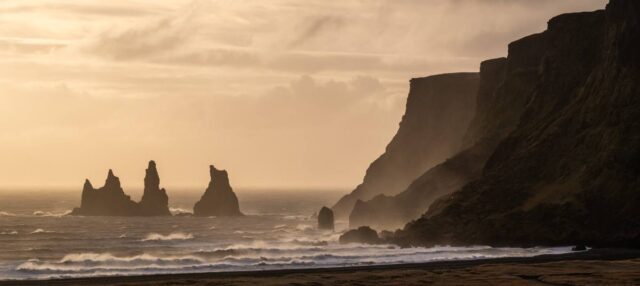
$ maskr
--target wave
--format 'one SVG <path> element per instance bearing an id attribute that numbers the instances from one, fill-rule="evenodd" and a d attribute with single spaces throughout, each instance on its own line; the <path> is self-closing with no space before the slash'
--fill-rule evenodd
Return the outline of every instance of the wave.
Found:
<path id="1" fill-rule="evenodd" d="M 0 216 L 14 217 L 17 216 L 16 214 L 8 212 L 2 211 L 0 211 Z"/>
<path id="2" fill-rule="evenodd" d="M 139 269 L 177 269 L 205 264 L 206 260 L 193 256 L 173 256 L 161 257 L 149 254 L 143 254 L 132 256 L 118 256 L 108 253 L 78 253 L 65 255 L 62 259 L 54 262 L 41 261 L 37 259 L 31 259 L 17 266 L 15 270 L 26 272 L 83 272 L 101 270 L 118 270 L 124 272 Z"/>
<path id="3" fill-rule="evenodd" d="M 34 211 L 33 214 L 34 216 L 51 217 L 60 217 L 68 215 L 73 211 L 69 210 L 62 212 L 55 212 L 43 211 L 37 210 L 39 211 Z"/>
<path id="4" fill-rule="evenodd" d="M 177 233 L 172 233 L 168 235 L 164 235 L 156 233 L 151 233 L 146 236 L 142 241 L 162 241 L 183 240 L 189 240 L 194 238 L 193 234 L 188 233 L 176 232 Z"/>
<path id="5" fill-rule="evenodd" d="M 298 224 L 296 227 L 297 230 L 304 231 L 309 231 L 314 229 L 313 226 L 306 224 Z"/>
<path id="6" fill-rule="evenodd" d="M 50 231 L 42 229 L 43 228 L 39 228 L 35 230 L 29 233 L 32 234 L 39 234 L 50 233 L 54 233 L 54 231 Z"/>
<path id="7" fill-rule="evenodd" d="M 18 231 L 14 230 L 12 231 L 6 231 L 0 232 L 0 235 L 17 235 L 19 234 Z"/>
<path id="8" fill-rule="evenodd" d="M 174 215 L 181 214 L 191 214 L 192 212 L 188 210 L 182 208 L 176 207 L 171 207 L 169 208 L 170 212 Z"/>

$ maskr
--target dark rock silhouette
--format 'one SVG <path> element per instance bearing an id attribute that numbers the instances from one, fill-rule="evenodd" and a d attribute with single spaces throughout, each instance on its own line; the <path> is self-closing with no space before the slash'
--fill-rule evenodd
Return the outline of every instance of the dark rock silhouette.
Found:
<path id="1" fill-rule="evenodd" d="M 469 182 L 479 177 L 486 162 L 497 146 L 518 124 L 526 106 L 532 96 L 538 74 L 538 67 L 542 61 L 544 43 L 539 35 L 534 35 L 509 44 L 509 57 L 489 60 L 482 62 L 480 68 L 480 78 L 475 115 L 464 137 L 464 150 L 432 168 L 419 177 L 403 192 L 395 196 L 380 195 L 368 201 L 357 202 L 349 217 L 350 228 L 367 225 L 381 229 L 393 229 L 400 228 L 410 221 L 419 218 L 438 198 L 456 191 Z"/>
<path id="2" fill-rule="evenodd" d="M 114 175 L 112 170 L 109 170 L 104 186 L 98 189 L 94 189 L 88 178 L 85 182 L 83 189 L 81 200 L 81 206 L 73 210 L 71 215 L 96 216 L 130 216 L 137 215 L 138 211 L 137 204 L 131 200 L 129 196 L 125 194 L 122 188 L 118 177 Z"/>
<path id="3" fill-rule="evenodd" d="M 382 242 L 376 231 L 367 226 L 363 226 L 356 229 L 349 230 L 339 237 L 339 243 L 343 244 L 352 243 L 377 244 L 382 243 Z"/>
<path id="4" fill-rule="evenodd" d="M 587 250 L 586 246 L 582 245 L 576 245 L 578 246 L 574 246 L 571 250 L 575 252 L 576 251 L 585 251 Z"/>
<path id="5" fill-rule="evenodd" d="M 332 210 L 326 207 L 322 207 L 318 215 L 318 229 L 334 230 L 334 215 Z"/>
<path id="6" fill-rule="evenodd" d="M 212 164 L 210 167 L 210 174 L 211 180 L 207 189 L 199 201 L 194 206 L 194 216 L 241 216 L 244 215 L 240 212 L 238 200 L 230 185 L 228 175 L 226 170 L 218 170 Z"/>
<path id="7" fill-rule="evenodd" d="M 474 115 L 475 104 L 479 78 L 477 73 L 448 74 L 412 79 L 405 113 L 397 133 L 387 147 L 385 152 L 369 166 L 363 181 L 353 192 L 340 199 L 332 208 L 337 218 L 348 216 L 357 200 L 368 200 L 380 194 L 393 195 L 405 190 L 411 182 L 432 167 L 448 158 L 460 150 L 465 132 Z"/>
<path id="8" fill-rule="evenodd" d="M 171 214 L 168 205 L 168 197 L 164 188 L 160 189 L 159 185 L 160 183 L 160 179 L 156 168 L 156 164 L 154 161 L 150 161 L 146 170 L 146 174 L 144 180 L 144 192 L 141 200 L 139 203 L 139 214 L 145 216 L 170 216 Z"/>
<path id="9" fill-rule="evenodd" d="M 611 0 L 604 11 L 567 14 L 550 19 L 546 32 L 530 37 L 536 38 L 537 47 L 515 49 L 509 54 L 525 63 L 537 57 L 532 55 L 543 54 L 541 64 L 536 66 L 537 75 L 528 81 L 535 86 L 518 124 L 496 148 L 483 168 L 481 176 L 458 191 L 434 203 L 423 217 L 409 224 L 395 235 L 396 242 L 403 245 L 474 244 L 527 246 L 540 245 L 580 245 L 640 247 L 640 161 L 640 52 L 640 2 L 631 0 Z M 522 83 L 508 80 L 505 85 Z"/>

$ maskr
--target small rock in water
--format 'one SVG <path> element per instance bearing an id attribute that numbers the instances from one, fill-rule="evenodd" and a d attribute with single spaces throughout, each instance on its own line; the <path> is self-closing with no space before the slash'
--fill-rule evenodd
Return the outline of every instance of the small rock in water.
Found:
<path id="1" fill-rule="evenodd" d="M 352 243 L 377 244 L 382 243 L 376 231 L 367 226 L 363 226 L 356 229 L 347 231 L 347 232 L 340 236 L 339 241 L 341 244 Z"/>
<path id="2" fill-rule="evenodd" d="M 572 249 L 572 251 L 584 251 L 588 250 L 586 248 L 586 246 L 582 245 L 576 245 L 578 246 L 574 246 Z"/>
<path id="3" fill-rule="evenodd" d="M 326 207 L 323 207 L 320 211 L 318 215 L 318 228 L 321 229 L 330 230 L 334 230 L 334 215 L 332 210 Z"/>

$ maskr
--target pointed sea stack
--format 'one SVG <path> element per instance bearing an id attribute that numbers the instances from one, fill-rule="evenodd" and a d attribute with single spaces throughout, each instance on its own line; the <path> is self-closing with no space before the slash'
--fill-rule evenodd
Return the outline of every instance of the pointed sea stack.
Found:
<path id="1" fill-rule="evenodd" d="M 168 205 L 168 197 L 164 188 L 160 189 L 160 179 L 156 168 L 156 164 L 154 161 L 150 161 L 146 170 L 146 175 L 144 179 L 144 192 L 141 200 L 139 203 L 140 216 L 171 216 Z"/>
<path id="2" fill-rule="evenodd" d="M 318 215 L 318 227 L 319 229 L 328 230 L 334 230 L 334 215 L 332 210 L 326 207 L 323 207 L 320 211 Z"/>
<path id="3" fill-rule="evenodd" d="M 194 206 L 194 216 L 240 216 L 244 215 L 240 212 L 238 200 L 230 185 L 226 170 L 218 170 L 212 164 L 210 167 L 210 174 L 211 180 L 205 192 L 199 201 Z"/>
<path id="4" fill-rule="evenodd" d="M 125 194 L 120 184 L 119 178 L 114 175 L 112 170 L 109 170 L 107 178 L 104 186 L 98 189 L 94 189 L 88 178 L 85 182 L 83 189 L 80 207 L 74 209 L 71 215 L 98 216 L 129 216 L 136 215 L 137 211 L 137 204 L 130 199 L 130 197 Z"/>

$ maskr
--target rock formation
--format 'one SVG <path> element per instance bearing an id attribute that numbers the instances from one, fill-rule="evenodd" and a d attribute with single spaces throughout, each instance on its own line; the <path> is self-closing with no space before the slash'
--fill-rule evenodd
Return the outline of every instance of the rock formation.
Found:
<path id="1" fill-rule="evenodd" d="M 322 207 L 318 215 L 318 228 L 321 229 L 330 230 L 334 230 L 334 215 L 332 210 L 326 207 Z"/>
<path id="2" fill-rule="evenodd" d="M 378 235 L 376 231 L 367 226 L 362 226 L 357 229 L 353 229 L 346 232 L 339 237 L 339 243 L 343 244 L 352 243 L 377 244 L 381 243 L 382 241 Z"/>
<path id="3" fill-rule="evenodd" d="M 410 221 L 419 218 L 437 198 L 458 190 L 469 182 L 479 177 L 486 162 L 497 146 L 518 124 L 526 105 L 530 101 L 538 74 L 538 66 L 542 62 L 543 50 L 540 35 L 533 35 L 509 44 L 509 57 L 489 60 L 482 62 L 480 68 L 480 82 L 478 90 L 475 116 L 466 132 L 463 144 L 465 149 L 442 163 L 432 168 L 419 177 L 403 192 L 395 196 L 380 195 L 368 201 L 358 201 L 349 217 L 350 228 L 367 225 L 381 229 L 392 229 L 400 228 Z"/>
<path id="4" fill-rule="evenodd" d="M 546 31 L 532 37 L 538 45 L 511 50 L 509 57 L 525 63 L 535 60 L 538 53 L 542 53 L 542 62 L 536 66 L 537 76 L 525 79 L 529 84 L 508 79 L 503 85 L 533 84 L 534 88 L 518 124 L 492 153 L 478 178 L 458 191 L 434 203 L 423 217 L 409 224 L 395 235 L 396 242 L 409 245 L 462 244 L 515 245 L 524 246 L 545 245 L 640 246 L 640 161 L 640 2 L 632 0 L 611 0 L 604 11 L 560 15 L 550 20 Z"/>
<path id="5" fill-rule="evenodd" d="M 144 192 L 141 200 L 139 203 L 139 214 L 145 216 L 170 216 L 171 214 L 168 205 L 168 197 L 164 188 L 160 189 L 159 185 L 160 183 L 160 179 L 156 168 L 156 164 L 154 161 L 150 161 L 146 170 L 146 174 L 144 180 Z"/>
<path id="6" fill-rule="evenodd" d="M 465 133 L 474 113 L 479 78 L 477 73 L 459 73 L 439 75 L 423 78 L 412 79 L 406 106 L 406 111 L 397 133 L 387 147 L 385 153 L 372 163 L 369 167 L 362 183 L 351 193 L 340 199 L 332 208 L 337 218 L 348 216 L 357 200 L 368 200 L 380 194 L 394 195 L 406 189 L 409 184 L 428 169 L 443 161 L 460 150 Z"/>
<path id="7" fill-rule="evenodd" d="M 211 180 L 205 192 L 199 201 L 194 206 L 194 216 L 241 216 L 244 215 L 240 212 L 238 200 L 230 185 L 228 175 L 225 170 L 218 170 L 212 164 L 210 167 L 210 174 Z"/>
<path id="8" fill-rule="evenodd" d="M 96 216 L 132 216 L 138 214 L 137 204 L 131 200 L 129 196 L 125 194 L 122 188 L 118 177 L 114 175 L 112 170 L 109 170 L 104 186 L 98 189 L 94 189 L 88 178 L 85 182 L 83 189 L 81 200 L 81 206 L 73 210 L 71 215 Z"/>

